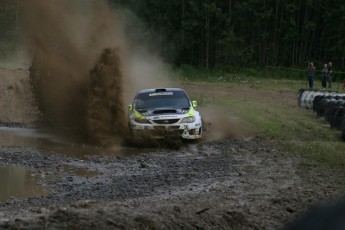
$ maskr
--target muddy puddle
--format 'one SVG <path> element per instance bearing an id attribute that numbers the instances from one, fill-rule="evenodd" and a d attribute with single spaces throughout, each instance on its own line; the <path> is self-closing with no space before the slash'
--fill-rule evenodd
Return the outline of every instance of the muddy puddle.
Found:
<path id="1" fill-rule="evenodd" d="M 68 165 L 63 165 L 64 172 L 65 171 L 67 171 L 72 173 L 76 175 L 76 176 L 89 177 L 94 177 L 100 175 L 99 172 L 93 170 L 89 170 L 84 168 L 75 168 Z"/>
<path id="2" fill-rule="evenodd" d="M 0 167 L 0 202 L 6 201 L 11 198 L 27 198 L 35 196 L 43 196 L 48 194 L 43 187 L 38 185 L 38 181 L 39 177 L 33 174 L 28 170 L 22 167 L 14 166 L 7 166 L 3 167 Z"/>
<path id="3" fill-rule="evenodd" d="M 108 156 L 127 156 L 145 152 L 141 149 L 126 147 L 118 145 L 105 148 L 92 146 L 84 144 L 76 137 L 68 134 L 61 135 L 53 133 L 52 131 L 26 128 L 14 127 L 0 127 L 0 147 L 20 147 L 36 149 L 43 152 L 52 154 L 57 153 L 62 154 L 73 157 L 82 158 L 93 155 Z"/>

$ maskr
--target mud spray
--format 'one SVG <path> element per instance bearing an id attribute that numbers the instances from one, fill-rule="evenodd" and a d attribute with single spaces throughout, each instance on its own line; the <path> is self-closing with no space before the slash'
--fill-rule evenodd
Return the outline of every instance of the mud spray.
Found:
<path id="1" fill-rule="evenodd" d="M 111 9 L 105 0 L 27 0 L 18 2 L 20 19 L 22 23 L 21 27 L 32 61 L 30 72 L 30 78 L 32 86 L 41 115 L 40 119 L 44 126 L 49 126 L 59 131 L 70 130 L 84 142 L 102 146 L 118 144 L 127 133 L 126 104 L 130 103 L 137 91 L 144 88 L 167 87 L 177 86 L 167 80 L 167 74 L 162 61 L 158 58 L 136 43 L 134 45 L 126 39 L 124 27 L 116 9 Z M 166 143 L 159 142 L 158 147 L 171 146 L 179 146 L 175 143 Z M 149 139 L 145 139 L 143 143 L 148 147 Z M 221 121 L 220 130 L 224 127 L 224 121 Z M 215 123 L 212 128 L 218 129 Z M 220 135 L 211 137 L 217 139 Z M 157 146 L 156 142 L 152 146 Z"/>
<path id="2" fill-rule="evenodd" d="M 252 135 L 252 133 L 249 128 L 249 124 L 244 124 L 242 120 L 226 109 L 220 106 L 209 104 L 204 106 L 200 109 L 203 119 L 203 130 L 204 128 L 203 138 L 209 140 L 209 141 L 225 139 L 240 139 L 247 138 Z"/>
<path id="3" fill-rule="evenodd" d="M 122 74 L 121 69 L 120 53 L 119 49 L 105 49 L 99 61 L 96 66 L 91 72 L 91 81 L 89 85 L 89 92 L 87 112 L 87 133 L 91 141 L 95 144 L 104 144 L 104 141 L 109 140 L 110 137 L 114 136 L 119 137 L 127 133 L 127 123 L 126 121 L 123 100 Z"/>
<path id="4" fill-rule="evenodd" d="M 87 142 L 98 145 L 107 145 L 115 141 L 114 137 L 123 135 L 126 131 L 125 126 L 126 122 L 123 99 L 123 92 L 124 64 L 121 59 L 124 55 L 126 47 L 124 41 L 119 20 L 114 13 L 108 6 L 106 1 L 64 0 L 28 0 L 19 2 L 22 15 L 22 28 L 29 46 L 33 58 L 30 70 L 30 77 L 32 85 L 41 114 L 41 122 L 56 129 L 72 131 Z"/>
<path id="5" fill-rule="evenodd" d="M 126 104 L 131 102 L 136 92 L 141 88 L 171 86 L 164 78 L 164 64 L 154 55 L 145 51 L 144 46 L 130 44 L 124 33 L 124 27 L 116 9 L 110 8 L 106 0 L 26 0 L 18 2 L 22 29 L 32 60 L 30 71 L 30 79 L 41 115 L 40 120 L 44 126 L 48 126 L 60 132 L 71 131 L 84 142 L 105 146 L 116 144 L 127 134 Z"/>

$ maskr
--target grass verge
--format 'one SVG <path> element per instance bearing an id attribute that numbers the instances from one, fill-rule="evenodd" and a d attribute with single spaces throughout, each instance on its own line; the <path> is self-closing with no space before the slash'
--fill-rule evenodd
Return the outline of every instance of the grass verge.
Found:
<path id="1" fill-rule="evenodd" d="M 307 110 L 297 106 L 297 93 L 301 86 L 301 82 L 297 81 L 272 79 L 256 78 L 254 87 L 250 82 L 204 82 L 200 81 L 187 83 L 202 89 L 206 87 L 214 90 L 213 95 L 203 89 L 201 93 L 194 93 L 194 97 L 201 105 L 212 104 L 220 106 L 239 118 L 240 122 L 245 125 L 256 135 L 273 141 L 279 144 L 283 149 L 292 154 L 297 154 L 308 159 L 323 163 L 329 166 L 345 168 L 345 142 L 342 141 L 340 131 L 330 129 L 329 125 L 325 122 L 323 118 L 317 118 L 315 113 L 311 110 Z M 220 96 L 216 97 L 218 91 L 224 91 Z"/>

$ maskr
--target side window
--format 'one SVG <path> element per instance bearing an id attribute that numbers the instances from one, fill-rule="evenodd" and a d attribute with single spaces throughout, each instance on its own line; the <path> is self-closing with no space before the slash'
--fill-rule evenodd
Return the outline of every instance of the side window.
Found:
<path id="1" fill-rule="evenodd" d="M 144 108 L 145 107 L 145 103 L 142 99 L 138 98 L 137 97 L 134 101 L 134 104 L 135 108 Z"/>

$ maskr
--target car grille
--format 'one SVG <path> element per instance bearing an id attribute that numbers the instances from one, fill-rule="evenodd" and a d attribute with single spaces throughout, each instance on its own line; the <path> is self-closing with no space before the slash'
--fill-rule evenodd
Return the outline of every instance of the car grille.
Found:
<path id="1" fill-rule="evenodd" d="M 152 113 L 154 114 L 176 114 L 176 110 L 157 110 Z"/>
<path id="2" fill-rule="evenodd" d="M 174 124 L 178 122 L 180 120 L 178 119 L 166 119 L 162 120 L 153 120 L 154 123 L 159 124 L 165 125 L 166 124 Z"/>
<path id="3" fill-rule="evenodd" d="M 154 130 L 151 131 L 156 132 L 156 134 L 161 135 L 165 135 L 173 133 L 175 134 L 182 135 L 182 133 L 185 131 L 182 129 L 178 129 L 181 127 L 179 126 L 154 126 Z"/>
<path id="4" fill-rule="evenodd" d="M 154 126 L 154 129 L 157 130 L 179 130 L 180 126 Z"/>

